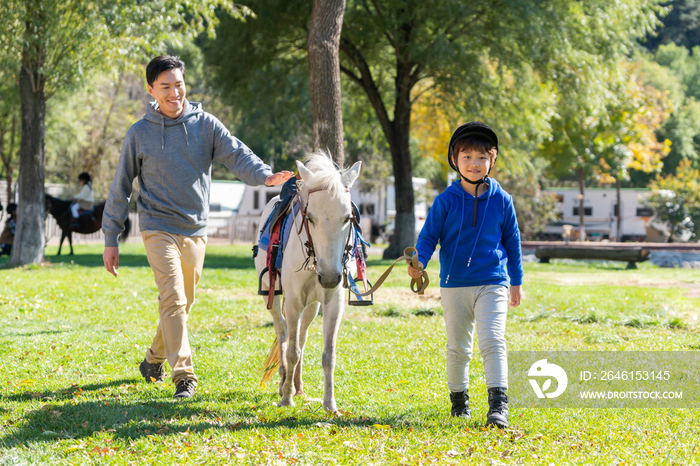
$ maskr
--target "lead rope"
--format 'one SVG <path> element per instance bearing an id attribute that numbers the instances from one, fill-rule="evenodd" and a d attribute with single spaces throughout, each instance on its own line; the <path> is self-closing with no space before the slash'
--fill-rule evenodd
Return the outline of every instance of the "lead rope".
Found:
<path id="1" fill-rule="evenodd" d="M 417 279 L 412 279 L 410 286 L 412 291 L 422 296 L 429 283 L 429 277 L 426 271 L 422 267 L 417 250 L 413 247 L 409 247 L 404 250 L 404 254 L 395 260 L 393 264 L 384 272 L 373 286 L 367 291 L 363 293 L 353 293 L 362 297 L 371 295 L 373 293 L 380 287 L 389 275 L 393 268 L 399 261 L 404 260 L 414 268 L 422 272 L 422 276 Z"/>

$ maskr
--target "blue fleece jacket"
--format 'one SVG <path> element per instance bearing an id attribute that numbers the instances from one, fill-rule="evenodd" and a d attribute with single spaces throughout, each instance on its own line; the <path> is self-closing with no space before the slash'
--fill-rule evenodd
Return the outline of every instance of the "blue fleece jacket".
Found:
<path id="1" fill-rule="evenodd" d="M 495 180 L 490 179 L 487 192 L 479 196 L 477 202 L 476 223 L 473 227 L 474 197 L 463 189 L 459 180 L 454 181 L 441 195 L 437 196 L 429 212 L 424 226 L 419 236 L 416 247 L 420 260 L 426 267 L 438 243 L 440 243 L 440 262 L 441 266 L 440 287 L 467 287 L 494 284 L 508 286 L 508 276 L 512 286 L 522 285 L 523 272 L 519 230 L 512 198 Z"/>

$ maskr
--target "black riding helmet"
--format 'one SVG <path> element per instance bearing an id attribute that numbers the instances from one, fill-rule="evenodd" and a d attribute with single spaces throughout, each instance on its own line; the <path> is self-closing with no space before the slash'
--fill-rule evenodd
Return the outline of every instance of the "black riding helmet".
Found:
<path id="1" fill-rule="evenodd" d="M 448 162 L 453 169 L 459 173 L 459 171 L 454 161 L 454 156 L 453 152 L 455 144 L 460 140 L 472 136 L 481 136 L 495 146 L 498 155 L 498 138 L 495 132 L 486 124 L 478 121 L 473 121 L 464 124 L 458 127 L 453 134 L 450 141 L 448 149 Z"/>
<path id="2" fill-rule="evenodd" d="M 458 169 L 454 160 L 454 148 L 457 142 L 468 137 L 476 136 L 483 138 L 492 144 L 496 149 L 496 158 L 498 154 L 498 138 L 495 132 L 489 126 L 484 123 L 476 121 L 472 121 L 461 125 L 453 134 L 450 141 L 448 151 L 448 160 L 452 168 L 459 173 L 460 177 L 469 183 L 476 186 L 476 191 L 478 194 L 479 185 L 484 184 L 488 184 L 488 174 L 482 179 L 475 182 L 468 179 L 461 174 Z M 474 196 L 474 202 L 473 219 L 472 226 L 476 226 L 477 218 L 477 208 L 478 196 Z"/>

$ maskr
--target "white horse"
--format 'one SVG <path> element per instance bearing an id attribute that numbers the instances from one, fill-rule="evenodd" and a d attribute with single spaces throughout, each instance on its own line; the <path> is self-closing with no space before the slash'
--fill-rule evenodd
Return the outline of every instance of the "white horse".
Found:
<path id="1" fill-rule="evenodd" d="M 293 396 L 303 396 L 302 367 L 303 353 L 308 334 L 308 328 L 323 305 L 323 346 L 322 363 L 325 379 L 323 406 L 327 412 L 338 414 L 334 394 L 334 374 L 336 338 L 344 310 L 343 273 L 344 269 L 345 247 L 352 232 L 353 213 L 349 189 L 359 175 L 361 162 L 356 163 L 347 171 L 339 171 L 328 155 L 322 152 L 310 154 L 304 164 L 296 162 L 300 178 L 297 182 L 299 196 L 292 202 L 300 204 L 289 238 L 285 246 L 281 271 L 281 285 L 283 296 L 275 296 L 271 311 L 277 338 L 266 363 L 269 378 L 279 361 L 281 406 L 294 406 Z M 266 265 L 266 251 L 260 250 L 255 260 L 256 268 L 259 275 Z M 261 217 L 261 226 L 265 223 L 274 206 L 276 197 L 266 205 Z M 268 273 L 263 280 L 263 285 L 269 286 Z M 312 247 L 306 247 L 307 240 Z"/>

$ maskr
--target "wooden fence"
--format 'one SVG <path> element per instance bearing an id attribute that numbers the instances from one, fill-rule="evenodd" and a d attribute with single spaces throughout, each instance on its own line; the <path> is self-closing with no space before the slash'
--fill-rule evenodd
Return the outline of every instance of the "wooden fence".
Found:
<path id="1" fill-rule="evenodd" d="M 220 242 L 248 242 L 253 243 L 257 233 L 259 221 L 259 216 L 234 215 L 229 217 L 210 216 L 208 223 L 207 236 Z M 47 244 L 58 244 L 61 236 L 61 230 L 52 216 L 47 216 L 46 223 L 46 238 Z M 95 233 L 87 235 L 81 234 L 73 234 L 73 244 L 79 244 L 100 243 L 104 242 L 104 236 L 101 230 Z M 140 240 L 140 235 L 138 217 L 137 213 L 130 213 L 129 218 L 131 222 L 131 227 L 128 242 L 131 238 Z"/>

